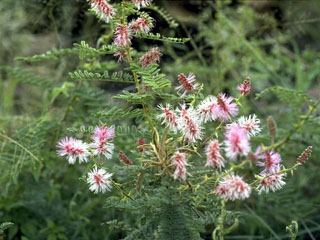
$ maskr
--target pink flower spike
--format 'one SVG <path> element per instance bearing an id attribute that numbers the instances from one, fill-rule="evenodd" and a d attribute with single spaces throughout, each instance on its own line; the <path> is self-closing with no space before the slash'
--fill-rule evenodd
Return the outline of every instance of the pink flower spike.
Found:
<path id="1" fill-rule="evenodd" d="M 247 77 L 242 84 L 241 84 L 237 87 L 237 91 L 238 89 L 242 95 L 246 95 L 249 94 L 251 87 L 251 78 L 249 77 Z"/>
<path id="2" fill-rule="evenodd" d="M 224 163 L 225 161 L 223 157 L 221 156 L 220 151 L 220 145 L 218 140 L 214 140 L 209 142 L 205 150 L 205 151 L 207 158 L 206 167 L 211 167 L 215 168 L 217 167 L 221 170 L 222 167 L 224 167 Z"/>
<path id="3" fill-rule="evenodd" d="M 192 84 L 195 80 L 196 82 L 195 75 L 194 77 L 193 73 L 189 73 L 188 77 L 187 77 L 182 73 L 178 75 L 178 78 L 179 82 L 181 85 L 175 88 L 175 89 L 179 91 L 180 89 L 184 89 L 184 93 L 181 96 L 183 99 L 187 93 L 198 88 L 199 85 L 197 84 Z"/>
<path id="4" fill-rule="evenodd" d="M 281 161 L 281 157 L 280 154 L 274 151 L 266 151 L 259 157 L 265 161 L 263 162 L 257 162 L 257 166 L 264 167 L 266 168 L 261 172 L 261 174 L 265 174 L 268 173 L 272 174 L 279 171 L 280 167 L 279 165 Z"/>
<path id="5" fill-rule="evenodd" d="M 260 195 L 264 190 L 264 192 L 269 193 L 270 190 L 274 192 L 281 189 L 286 183 L 282 180 L 285 176 L 285 174 L 276 173 L 266 177 L 265 175 L 258 176 L 263 179 L 259 182 L 257 189 L 259 192 Z"/>
<path id="6" fill-rule="evenodd" d="M 122 162 L 126 164 L 127 165 L 133 165 L 133 163 L 124 153 L 120 151 L 119 154 L 119 159 L 123 161 Z"/>
<path id="7" fill-rule="evenodd" d="M 238 125 L 246 129 L 250 137 L 251 136 L 255 136 L 260 133 L 261 129 L 259 125 L 260 125 L 260 119 L 257 118 L 255 114 L 251 115 L 247 116 L 249 117 L 241 116 L 237 121 Z"/>
<path id="8" fill-rule="evenodd" d="M 158 48 L 152 48 L 152 49 L 143 55 L 140 59 L 140 65 L 143 67 L 145 67 L 149 65 L 160 61 L 160 57 L 162 56 L 162 53 L 159 52 Z"/>
<path id="9" fill-rule="evenodd" d="M 59 156 L 67 156 L 69 164 L 73 164 L 75 163 L 77 158 L 79 159 L 79 163 L 86 162 L 88 162 L 88 157 L 90 156 L 88 144 L 84 143 L 80 140 L 74 139 L 71 136 L 70 138 L 66 137 L 67 138 L 62 139 L 59 141 L 57 147 L 61 149 L 57 151 Z"/>
<path id="10" fill-rule="evenodd" d="M 242 199 L 250 198 L 249 197 L 251 193 L 251 188 L 248 184 L 243 181 L 242 177 L 238 176 L 230 175 L 225 177 L 219 182 L 219 183 L 218 187 L 214 191 L 217 196 L 222 199 L 234 201 L 239 199 L 244 200 Z"/>
<path id="11" fill-rule="evenodd" d="M 115 15 L 115 11 L 111 5 L 106 2 L 108 1 L 102 0 L 88 0 L 90 3 L 91 7 L 93 10 L 98 16 L 101 20 L 105 20 L 108 23 L 111 18 Z"/>
<path id="12" fill-rule="evenodd" d="M 164 108 L 162 105 L 158 105 L 158 107 L 162 112 L 158 117 L 159 119 L 163 119 L 162 124 L 166 124 L 166 126 L 170 128 L 170 130 L 174 131 L 175 133 L 178 129 L 178 117 L 175 112 L 171 109 L 171 105 L 169 104 L 167 104 Z"/>
<path id="13" fill-rule="evenodd" d="M 90 186 L 89 189 L 96 194 L 100 192 L 105 193 L 106 191 L 110 191 L 112 187 L 112 182 L 111 178 L 112 174 L 108 173 L 103 169 L 98 169 L 96 166 L 92 171 L 88 173 L 87 181 Z"/>
<path id="14" fill-rule="evenodd" d="M 139 152 L 144 152 L 145 150 L 143 146 L 145 143 L 144 138 L 139 137 L 141 138 L 138 139 L 137 148 Z"/>
<path id="15" fill-rule="evenodd" d="M 131 45 L 131 37 L 130 30 L 127 25 L 123 25 L 119 24 L 118 25 L 116 29 L 115 34 L 114 44 L 118 46 L 122 46 L 125 47 Z"/>
<path id="16" fill-rule="evenodd" d="M 180 153 L 178 150 L 177 152 L 175 152 L 172 158 L 172 163 L 176 168 L 174 174 L 174 179 L 180 178 L 184 180 L 185 182 L 187 174 L 187 170 L 186 167 L 188 166 L 187 161 L 186 155 L 184 153 Z"/>
<path id="17" fill-rule="evenodd" d="M 232 117 L 236 116 L 237 115 L 239 110 L 237 104 L 232 102 L 233 101 L 233 97 L 227 97 L 226 94 L 219 94 L 217 98 L 217 107 L 214 108 L 215 114 L 219 120 L 224 121 L 228 120 Z"/>
<path id="18" fill-rule="evenodd" d="M 141 6 L 144 7 L 148 6 L 153 1 L 151 0 L 131 0 L 135 5 L 137 9 L 140 9 Z"/>
<path id="19" fill-rule="evenodd" d="M 129 27 L 133 30 L 135 34 L 142 32 L 144 33 L 148 33 L 153 26 L 153 23 L 151 22 L 149 22 L 144 18 L 139 17 L 138 19 L 134 20 L 129 23 Z"/>
<path id="20" fill-rule="evenodd" d="M 236 160 L 237 156 L 247 156 L 247 155 L 250 151 L 250 144 L 248 135 L 246 130 L 236 124 L 232 124 L 227 127 L 225 135 L 226 136 L 225 145 L 226 156 L 232 160 Z"/>
<path id="21" fill-rule="evenodd" d="M 180 116 L 178 120 L 178 127 L 179 129 L 182 133 L 187 141 L 193 142 L 197 142 L 197 141 L 202 139 L 203 134 L 202 130 L 203 128 L 201 125 L 201 121 L 197 113 L 193 108 L 194 107 L 189 107 L 187 110 L 185 104 L 181 104 L 181 110 L 179 110 L 180 114 Z"/>
<path id="22" fill-rule="evenodd" d="M 201 120 L 205 123 L 211 121 L 215 121 L 216 119 L 215 111 L 214 110 L 217 106 L 217 98 L 215 97 L 209 97 L 204 100 L 198 105 L 198 111 L 200 115 Z"/>

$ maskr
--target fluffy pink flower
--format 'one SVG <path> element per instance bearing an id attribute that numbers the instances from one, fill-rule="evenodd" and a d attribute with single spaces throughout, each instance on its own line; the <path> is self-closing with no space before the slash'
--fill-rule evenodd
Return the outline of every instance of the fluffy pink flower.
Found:
<path id="1" fill-rule="evenodd" d="M 101 140 L 102 141 L 95 141 L 90 145 L 93 150 L 94 150 L 93 153 L 95 155 L 104 155 L 107 159 L 111 159 L 113 154 L 114 148 L 114 144 L 110 142 Z"/>
<path id="2" fill-rule="evenodd" d="M 279 163 L 280 165 L 281 159 L 281 158 L 280 154 L 274 151 L 266 151 L 259 157 L 265 161 L 263 162 L 257 162 L 257 166 L 264 167 L 266 168 L 260 173 L 263 174 L 268 173 L 272 174 L 278 172 L 280 168 Z"/>
<path id="3" fill-rule="evenodd" d="M 249 117 L 241 116 L 237 121 L 238 125 L 246 129 L 249 135 L 251 136 L 255 136 L 260 133 L 261 130 L 260 125 L 260 119 L 257 118 L 255 114 L 251 115 L 247 116 Z"/>
<path id="4" fill-rule="evenodd" d="M 139 10 L 141 6 L 144 7 L 148 6 L 153 1 L 151 0 L 131 0 L 136 6 Z"/>
<path id="5" fill-rule="evenodd" d="M 127 56 L 127 55 L 126 51 L 117 51 L 119 52 L 115 52 L 113 56 L 118 57 L 118 62 L 120 62 L 124 59 L 123 58 Z"/>
<path id="6" fill-rule="evenodd" d="M 251 193 L 251 188 L 248 184 L 243 181 L 242 177 L 238 176 L 229 175 L 229 176 L 224 177 L 219 183 L 218 187 L 215 189 L 215 193 L 219 198 L 227 200 L 231 200 L 233 201 L 239 199 L 244 199 L 249 198 L 249 197 Z"/>
<path id="7" fill-rule="evenodd" d="M 236 116 L 237 115 L 239 110 L 237 104 L 232 102 L 233 101 L 233 97 L 228 97 L 224 94 L 219 94 L 219 95 L 217 98 L 217 107 L 214 108 L 215 114 L 219 120 L 223 121 L 224 120 L 228 120 L 232 117 Z"/>
<path id="8" fill-rule="evenodd" d="M 145 67 L 149 65 L 160 61 L 160 57 L 163 55 L 159 52 L 158 48 L 152 48 L 152 49 L 143 55 L 140 59 L 140 65 L 143 67 Z"/>
<path id="9" fill-rule="evenodd" d="M 91 7 L 96 14 L 98 15 L 101 20 L 105 20 L 108 23 L 111 18 L 115 15 L 115 11 L 111 5 L 106 2 L 108 1 L 104 0 L 88 0 L 90 3 Z"/>
<path id="10" fill-rule="evenodd" d="M 187 110 L 185 104 L 181 105 L 180 116 L 178 120 L 178 127 L 179 129 L 183 134 L 186 140 L 192 142 L 197 142 L 197 140 L 201 140 L 201 139 L 203 135 L 202 129 L 204 128 L 201 126 L 201 121 L 196 111 L 191 107 L 190 106 Z"/>
<path id="11" fill-rule="evenodd" d="M 90 154 L 88 150 L 89 148 L 88 144 L 85 143 L 80 140 L 75 139 L 71 137 L 70 138 L 66 137 L 67 138 L 62 139 L 59 141 L 57 147 L 61 149 L 57 151 L 59 156 L 65 156 L 65 154 L 68 158 L 68 161 L 71 165 L 75 163 L 77 158 L 79 159 L 79 163 L 86 162 L 88 161 L 88 156 L 89 158 Z"/>
<path id="12" fill-rule="evenodd" d="M 178 127 L 178 117 L 174 111 L 174 110 L 171 109 L 171 105 L 169 104 L 167 104 L 164 108 L 162 105 L 158 105 L 158 107 L 162 112 L 158 117 L 159 119 L 163 119 L 162 124 L 166 124 L 171 130 L 176 131 L 177 131 Z"/>
<path id="13" fill-rule="evenodd" d="M 111 190 L 112 186 L 111 178 L 112 174 L 108 173 L 103 169 L 98 169 L 96 166 L 92 171 L 88 173 L 87 181 L 90 186 L 89 189 L 95 193 L 96 195 L 98 192 L 102 192 L 103 193 Z"/>
<path id="14" fill-rule="evenodd" d="M 240 84 L 237 88 L 237 90 L 239 90 L 241 94 L 245 95 L 249 94 L 251 87 L 251 78 L 249 77 L 247 77 L 242 84 Z"/>
<path id="15" fill-rule="evenodd" d="M 207 157 L 207 161 L 205 166 L 208 167 L 210 166 L 215 168 L 217 167 L 221 170 L 222 167 L 224 167 L 224 163 L 225 161 L 223 157 L 221 156 L 220 151 L 220 145 L 218 140 L 214 140 L 209 142 L 205 150 L 205 151 Z"/>
<path id="16" fill-rule="evenodd" d="M 216 120 L 216 117 L 214 109 L 217 107 L 217 98 L 215 97 L 209 97 L 204 100 L 198 105 L 198 111 L 200 115 L 201 120 L 206 123 L 207 122 Z"/>
<path id="17" fill-rule="evenodd" d="M 119 24 L 118 25 L 116 29 L 115 34 L 114 44 L 118 46 L 127 46 L 131 45 L 131 37 L 130 30 L 127 25 L 123 25 Z"/>
<path id="18" fill-rule="evenodd" d="M 172 158 L 172 163 L 176 168 L 174 174 L 174 179 L 180 178 L 186 181 L 187 171 L 186 167 L 188 166 L 187 161 L 186 155 L 184 153 L 180 153 L 178 150 L 177 152 L 175 152 Z"/>
<path id="19" fill-rule="evenodd" d="M 129 23 L 129 27 L 133 30 L 135 34 L 142 32 L 144 33 L 148 33 L 153 26 L 153 23 L 151 22 L 149 22 L 144 18 L 139 17 L 138 19 L 134 20 L 133 20 Z"/>
<path id="20" fill-rule="evenodd" d="M 184 89 L 184 93 L 180 96 L 183 98 L 186 94 L 188 92 L 197 89 L 199 85 L 197 84 L 192 84 L 195 80 L 196 82 L 195 75 L 194 77 L 193 73 L 189 73 L 188 77 L 187 77 L 182 73 L 178 75 L 178 78 L 179 82 L 181 85 L 175 88 L 175 89 L 179 91 L 180 89 Z"/>
<path id="21" fill-rule="evenodd" d="M 236 159 L 238 155 L 242 156 L 246 156 L 250 151 L 250 144 L 248 135 L 246 130 L 236 124 L 232 124 L 227 127 L 225 135 L 226 139 L 225 140 L 225 146 L 226 156 L 230 158 L 232 160 L 236 160 Z"/>
<path id="22" fill-rule="evenodd" d="M 113 138 L 114 138 L 115 135 L 114 126 L 108 127 L 105 125 L 101 127 L 97 126 L 94 131 L 92 138 L 93 139 L 93 143 L 91 143 L 91 147 L 92 147 L 94 151 L 93 154 L 96 155 L 104 155 L 107 159 L 111 159 L 113 152 L 114 148 L 114 144 L 109 140 Z"/>
<path id="23" fill-rule="evenodd" d="M 259 183 L 257 189 L 259 192 L 260 195 L 264 190 L 264 192 L 269 193 L 270 190 L 274 192 L 280 189 L 286 184 L 284 180 L 283 182 L 283 178 L 285 177 L 285 174 L 276 173 L 266 177 L 264 175 L 260 176 L 262 179 Z"/>
<path id="24" fill-rule="evenodd" d="M 115 131 L 114 126 L 108 127 L 105 125 L 104 125 L 100 127 L 96 126 L 94 130 L 94 132 L 92 138 L 93 140 L 97 140 L 101 141 L 101 140 L 105 141 L 114 138 L 115 134 Z"/>

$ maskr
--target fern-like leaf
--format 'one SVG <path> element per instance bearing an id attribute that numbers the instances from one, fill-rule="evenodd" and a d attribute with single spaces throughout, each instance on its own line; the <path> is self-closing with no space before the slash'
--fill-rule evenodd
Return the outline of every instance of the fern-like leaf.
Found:
<path id="1" fill-rule="evenodd" d="M 133 83 L 134 85 L 133 76 L 128 73 L 123 73 L 122 71 L 116 72 L 114 72 L 110 75 L 108 71 L 104 71 L 103 73 L 98 73 L 90 72 L 85 70 L 83 71 L 79 70 L 74 72 L 69 73 L 69 75 L 72 79 L 85 80 L 94 80 L 106 82 L 118 82 Z"/>
<path id="2" fill-rule="evenodd" d="M 75 48 L 71 48 L 73 49 L 53 49 L 52 51 L 48 51 L 45 53 L 39 55 L 35 55 L 31 57 L 17 57 L 13 60 L 18 61 L 23 61 L 32 62 L 48 60 L 59 60 L 59 57 L 66 55 L 72 55 L 79 54 L 79 49 Z"/>
<path id="3" fill-rule="evenodd" d="M 309 103 L 310 105 L 314 105 L 315 101 L 305 93 L 300 91 L 289 89 L 278 86 L 274 86 L 264 90 L 260 93 L 256 95 L 256 99 L 259 99 L 266 94 L 271 92 L 277 95 L 278 98 L 285 103 L 289 104 L 290 105 L 299 106 L 303 104 L 305 102 Z"/>
<path id="4" fill-rule="evenodd" d="M 152 5 L 146 8 L 149 9 L 150 9 L 156 12 L 161 15 L 164 19 L 169 25 L 170 28 L 175 28 L 179 26 L 179 25 L 167 11 L 160 7 L 153 4 L 154 5 Z"/>
<path id="5" fill-rule="evenodd" d="M 160 35 L 162 34 L 156 33 L 158 34 L 148 33 L 138 33 L 140 34 L 135 34 L 134 37 L 141 39 L 146 39 L 162 41 L 167 42 L 174 43 L 178 43 L 183 44 L 189 41 L 191 39 L 187 38 L 179 38 L 167 37 Z"/>
<path id="6" fill-rule="evenodd" d="M 141 67 L 135 64 L 132 68 L 136 73 L 142 77 L 142 81 L 149 87 L 150 87 L 155 90 L 162 89 L 167 87 L 171 87 L 171 83 L 168 79 L 164 78 L 167 76 L 165 74 L 159 73 L 160 71 L 157 64 L 151 64 L 146 67 Z"/>

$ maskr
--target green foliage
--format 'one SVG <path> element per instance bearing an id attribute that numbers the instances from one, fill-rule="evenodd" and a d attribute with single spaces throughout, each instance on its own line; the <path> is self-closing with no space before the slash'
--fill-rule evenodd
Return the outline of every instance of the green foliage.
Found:
<path id="1" fill-rule="evenodd" d="M 145 67 L 140 67 L 136 65 L 132 65 L 132 70 L 141 77 L 142 82 L 152 89 L 157 90 L 159 90 L 165 88 L 171 87 L 171 83 L 167 78 L 166 80 L 166 75 L 162 73 L 158 73 L 160 72 L 159 66 L 156 64 L 151 64 Z"/>
<path id="2" fill-rule="evenodd" d="M 132 52 L 132 62 L 115 62 L 112 55 L 119 50 L 127 50 L 110 45 L 115 23 L 106 25 L 100 24 L 90 15 L 84 14 L 88 5 L 78 1 L 72 2 L 47 0 L 42 2 L 34 0 L 23 3 L 6 0 L 0 3 L 0 20 L 6 24 L 0 29 L 1 42 L 0 111 L 0 214 L 2 221 L 15 222 L 5 233 L 9 239 L 210 239 L 221 212 L 220 204 L 211 193 L 216 183 L 201 184 L 193 186 L 158 175 L 155 169 L 147 169 L 145 164 L 139 164 L 142 158 L 148 159 L 149 155 L 141 156 L 136 147 L 137 138 L 144 137 L 147 143 L 153 142 L 164 135 L 162 130 L 157 135 L 153 133 L 144 114 L 151 113 L 151 121 L 155 120 L 155 106 L 160 102 L 181 103 L 181 99 L 172 88 L 177 85 L 176 74 L 193 72 L 204 86 L 201 92 L 193 92 L 184 99 L 189 103 L 199 102 L 207 95 L 227 91 L 233 96 L 236 86 L 249 74 L 253 80 L 252 94 L 243 101 L 243 114 L 255 112 L 260 116 L 273 115 L 278 125 L 279 133 L 275 141 L 279 141 L 292 133 L 288 142 L 280 148 L 286 166 L 290 166 L 307 145 L 320 146 L 320 120 L 316 113 L 319 109 L 318 105 L 307 119 L 307 105 L 315 106 L 319 88 L 319 54 L 313 48 L 317 49 L 317 37 L 313 38 L 302 32 L 289 32 L 300 23 L 279 30 L 279 23 L 272 15 L 256 9 L 250 3 L 239 3 L 236 7 L 228 6 L 227 2 L 212 3 L 192 3 L 197 5 L 196 14 L 169 8 L 170 13 L 160 7 L 153 5 L 146 7 L 150 12 L 137 11 L 129 1 L 125 3 L 128 13 L 151 19 L 155 11 L 166 22 L 162 25 L 178 30 L 175 35 L 154 33 L 133 35 L 141 49 L 146 49 L 145 40 L 155 40 L 164 45 L 160 48 L 166 55 L 159 64 L 153 64 L 143 68 L 137 64 L 140 53 Z M 246 209 L 237 202 L 228 206 L 223 224 L 230 231 L 230 238 L 243 239 L 287 238 L 291 236 L 316 238 L 320 237 L 318 219 L 319 186 L 309 182 L 319 182 L 319 149 L 315 148 L 309 162 L 299 169 L 294 178 L 288 178 L 287 187 L 276 193 L 257 195 L 248 200 Z M 68 162 L 56 156 L 56 142 L 66 135 L 88 140 L 96 125 L 116 124 L 115 154 L 113 159 L 104 163 L 107 168 L 116 172 L 115 181 L 122 184 L 106 195 L 92 195 L 83 180 L 88 169 L 84 165 L 66 167 Z M 204 176 L 213 172 L 203 169 L 198 170 L 204 163 L 203 157 L 191 159 L 193 183 L 202 181 Z M 252 139 L 253 148 L 259 143 L 270 144 L 265 126 L 262 135 Z M 116 156 L 119 151 L 125 152 L 135 165 L 126 167 Z M 284 15 L 298 7 L 281 7 Z M 69 55 L 79 55 L 80 61 L 70 60 Z M 292 219 L 298 219 L 299 226 L 289 225 Z M 8 227 L 7 223 L 0 226 L 0 235 Z M 33 39 L 50 36 L 39 42 L 33 43 Z M 285 233 L 285 226 L 291 226 L 292 232 Z M 195 149 L 203 155 L 203 145 Z M 310 48 L 300 43 L 305 41 L 311 43 Z M 116 9 L 121 11 L 121 4 L 115 4 Z M 251 97 L 260 90 L 256 100 Z M 176 136 L 170 132 L 168 141 Z M 236 228 L 237 219 L 240 219 L 240 227 Z M 295 129 L 304 118 L 304 124 Z M 214 128 L 207 128 L 207 133 L 212 132 Z M 69 49 L 73 42 L 80 42 Z M 136 90 L 134 86 L 139 86 L 141 91 Z M 102 32 L 106 34 L 97 40 Z M 179 19 L 179 24 L 171 16 Z M 273 95 L 286 105 L 281 104 Z"/>
<path id="3" fill-rule="evenodd" d="M 69 74 L 72 79 L 83 80 L 96 80 L 106 82 L 120 82 L 129 83 L 133 84 L 134 83 L 132 75 L 131 75 L 128 73 L 123 73 L 122 71 L 118 72 L 113 72 L 110 77 L 108 70 L 103 72 L 104 73 L 97 73 L 89 72 L 85 70 L 83 71 L 79 70 L 74 72 L 69 73 Z"/>
<path id="4" fill-rule="evenodd" d="M 22 61 L 33 62 L 49 60 L 60 60 L 58 59 L 62 56 L 74 54 L 79 54 L 79 50 L 78 48 L 74 48 L 72 49 L 53 49 L 52 51 L 48 51 L 45 53 L 39 55 L 35 55 L 31 57 L 17 57 L 13 60 L 18 61 Z"/>
<path id="5" fill-rule="evenodd" d="M 155 34 L 151 33 L 143 33 L 135 35 L 136 38 L 143 39 L 155 40 L 162 41 L 170 43 L 185 43 L 189 41 L 189 38 L 181 38 L 167 37 L 163 36 L 160 34 L 159 33 Z"/>
<path id="6" fill-rule="evenodd" d="M 82 40 L 80 44 L 75 43 L 74 45 L 75 47 L 79 52 L 79 57 L 82 61 L 83 60 L 88 57 L 92 57 L 100 55 L 109 54 L 113 54 L 115 51 L 115 46 L 109 45 L 108 46 L 104 45 L 101 48 L 97 49 L 89 46 L 89 44 Z"/>
<path id="7" fill-rule="evenodd" d="M 260 98 L 268 93 L 272 92 L 272 93 L 276 94 L 279 99 L 285 103 L 288 104 L 298 107 L 302 105 L 305 101 L 306 102 L 311 105 L 315 105 L 315 100 L 313 99 L 304 92 L 285 88 L 277 86 L 273 86 L 264 90 L 258 94 L 256 95 L 256 99 L 260 99 Z"/>
<path id="8" fill-rule="evenodd" d="M 177 28 L 179 25 L 174 19 L 167 11 L 160 7 L 156 5 L 150 5 L 152 6 L 148 6 L 147 9 L 150 9 L 156 12 L 161 15 L 169 25 L 170 28 Z"/>
<path id="9" fill-rule="evenodd" d="M 13 226 L 15 224 L 10 222 L 4 222 L 6 223 L 1 223 L 0 226 L 0 235 L 3 235 L 5 230 L 6 230 Z"/>

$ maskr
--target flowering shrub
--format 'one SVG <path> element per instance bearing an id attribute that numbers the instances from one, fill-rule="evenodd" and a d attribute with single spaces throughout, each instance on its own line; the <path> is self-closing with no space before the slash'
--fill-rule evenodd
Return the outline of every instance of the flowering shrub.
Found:
<path id="1" fill-rule="evenodd" d="M 319 60 L 316 52 L 306 47 L 305 42 L 312 43 L 307 26 L 299 38 L 308 40 L 295 42 L 297 25 L 310 26 L 312 21 L 298 23 L 294 14 L 294 24 L 287 23 L 280 28 L 282 22 L 256 8 L 250 3 L 228 4 L 232 1 L 186 1 L 182 4 L 170 1 L 88 1 L 36 0 L 15 4 L 10 0 L 4 0 L 0 4 L 2 22 L 7 23 L 0 30 L 4 45 L 1 59 L 0 100 L 0 181 L 1 185 L 0 208 L 0 239 L 34 239 L 200 239 L 222 238 L 230 232 L 232 238 L 282 238 L 308 235 L 316 240 L 319 236 L 317 207 L 319 186 L 315 184 L 319 179 L 318 161 L 319 151 L 316 147 L 311 160 L 291 177 L 289 169 L 295 165 L 295 160 L 308 145 L 318 146 L 320 142 L 319 117 L 314 113 L 319 105 L 309 95 L 317 97 Z M 16 55 L 27 55 L 52 47 L 52 40 L 56 41 L 54 50 L 32 57 L 19 57 L 13 66 L 11 62 Z M 156 4 L 164 6 L 180 20 L 181 12 L 185 16 L 179 24 Z M 309 146 L 296 161 L 304 163 L 312 151 Z M 284 17 L 289 12 L 295 13 L 299 6 L 281 7 Z M 87 39 L 71 48 L 60 48 L 80 39 Z M 172 38 L 187 35 L 190 39 Z M 92 7 L 89 13 L 84 13 L 88 7 Z M 295 31 L 286 32 L 292 27 Z M 272 6 L 280 4 L 273 1 Z"/>
<path id="2" fill-rule="evenodd" d="M 113 3 L 106 1 L 91 0 L 91 7 L 99 18 L 112 24 L 114 40 L 112 45 L 103 46 L 104 53 L 113 55 L 130 70 L 135 91 L 131 92 L 125 91 L 114 98 L 142 107 L 137 111 L 141 120 L 136 122 L 149 132 L 138 138 L 137 149 L 131 150 L 137 157 L 131 160 L 113 142 L 117 139 L 116 124 L 112 125 L 103 123 L 95 128 L 91 136 L 91 143 L 71 137 L 65 137 L 58 142 L 58 155 L 66 157 L 70 164 L 74 164 L 78 158 L 79 163 L 89 163 L 91 169 L 85 177 L 90 189 L 94 193 L 109 194 L 106 208 L 115 208 L 127 211 L 137 217 L 137 222 L 134 227 L 118 220 L 107 222 L 114 228 L 118 227 L 127 232 L 127 239 L 149 239 L 153 236 L 158 239 L 167 239 L 174 234 L 174 239 L 200 239 L 200 234 L 207 225 L 214 224 L 212 231 L 212 239 L 221 239 L 239 225 L 238 217 L 234 212 L 226 210 L 226 202 L 240 200 L 245 201 L 250 197 L 254 198 L 254 192 L 261 194 L 278 191 L 284 186 L 287 173 L 292 172 L 305 162 L 311 153 L 311 146 L 305 150 L 294 165 L 288 168 L 284 165 L 278 149 L 290 140 L 290 136 L 275 143 L 276 130 L 274 122 L 269 118 L 268 123 L 271 145 L 260 144 L 253 146 L 251 139 L 258 136 L 262 128 L 260 119 L 254 114 L 247 116 L 241 115 L 241 100 L 251 92 L 251 77 L 246 78 L 236 89 L 240 92 L 236 98 L 221 92 L 215 96 L 203 96 L 202 92 L 205 85 L 192 73 L 180 73 L 173 84 L 178 93 L 173 93 L 171 83 L 160 70 L 158 65 L 162 54 L 157 46 L 142 55 L 132 47 L 132 39 L 137 38 L 148 38 L 178 43 L 183 43 L 189 39 L 168 38 L 149 33 L 156 22 L 145 12 L 141 8 L 149 6 L 151 1 L 132 0 L 131 2 Z M 118 156 L 123 164 L 113 168 L 106 168 L 106 162 L 116 156 L 114 149 L 120 152 Z M 99 53 L 82 42 L 79 53 L 83 59 L 92 53 Z M 130 15 L 139 16 L 130 22 L 127 20 Z M 315 108 L 316 104 L 309 112 L 309 117 Z M 156 101 L 161 102 L 155 109 Z M 98 72 L 96 76 L 101 77 Z"/>

